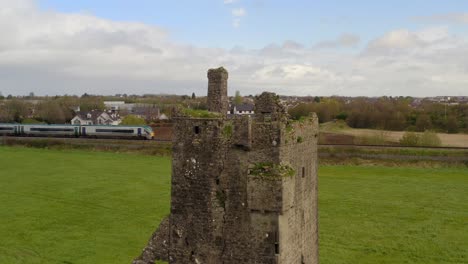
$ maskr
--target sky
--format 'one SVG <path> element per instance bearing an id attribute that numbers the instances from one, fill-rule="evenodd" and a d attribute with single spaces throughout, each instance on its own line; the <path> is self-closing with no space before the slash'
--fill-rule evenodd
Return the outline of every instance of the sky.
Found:
<path id="1" fill-rule="evenodd" d="M 405 0 L 381 1 L 359 0 L 352 1 L 334 0 L 323 1 L 235 0 L 194 0 L 171 1 L 143 0 L 0 0 L 0 90 L 2 94 L 25 95 L 33 92 L 38 95 L 89 94 L 114 94 L 118 93 L 137 94 L 206 94 L 207 84 L 206 71 L 210 68 L 224 66 L 229 72 L 229 92 L 233 95 L 237 89 L 244 95 L 258 94 L 265 90 L 285 95 L 400 96 L 435 96 L 439 95 L 468 96 L 468 1 L 452 0 Z"/>

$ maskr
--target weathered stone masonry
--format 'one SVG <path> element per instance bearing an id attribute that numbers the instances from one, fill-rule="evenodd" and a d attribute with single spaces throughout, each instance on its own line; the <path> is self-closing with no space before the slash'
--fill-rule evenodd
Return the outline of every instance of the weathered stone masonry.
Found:
<path id="1" fill-rule="evenodd" d="M 227 71 L 222 68 L 208 71 L 209 84 L 208 103 L 211 110 L 221 113 L 218 117 L 201 119 L 181 116 L 176 118 L 173 157 L 171 215 L 160 231 L 155 234 L 142 255 L 135 263 L 154 263 L 154 258 L 177 264 L 193 263 L 216 264 L 262 263 L 269 264 L 318 264 L 317 191 L 317 146 L 318 124 L 316 115 L 299 122 L 291 122 L 275 94 L 264 93 L 256 98 L 256 115 L 228 118 L 224 107 L 227 103 Z"/>
<path id="2" fill-rule="evenodd" d="M 227 89 L 228 73 L 223 67 L 218 69 L 213 69 L 209 70 L 207 75 L 209 80 L 208 89 L 208 100 L 207 102 L 208 110 L 213 112 L 217 112 L 221 113 L 226 114 L 229 108 L 229 104 L 228 100 Z"/>

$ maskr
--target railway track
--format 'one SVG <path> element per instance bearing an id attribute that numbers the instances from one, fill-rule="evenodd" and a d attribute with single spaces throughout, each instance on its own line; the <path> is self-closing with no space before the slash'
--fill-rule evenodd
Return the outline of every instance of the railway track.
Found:
<path id="1" fill-rule="evenodd" d="M 424 149 L 445 150 L 468 150 L 468 147 L 449 147 L 451 146 L 445 147 L 444 146 L 438 147 L 430 147 L 412 146 L 408 146 L 388 145 L 360 145 L 340 144 L 319 144 L 320 147 L 347 147 L 366 148 L 387 149 Z"/>
<path id="2" fill-rule="evenodd" d="M 171 143 L 173 140 L 164 140 L 160 139 L 146 140 L 124 139 L 104 138 L 85 138 L 63 137 L 20 137 L 4 136 L 0 138 L 1 139 L 6 140 L 10 139 L 17 140 L 31 141 L 38 140 L 52 140 L 60 142 L 80 142 L 88 144 L 104 143 L 108 143 L 126 145 L 148 145 L 162 143 Z M 349 148 L 376 149 L 417 149 L 450 150 L 467 150 L 468 152 L 468 147 L 431 147 L 407 146 L 385 145 L 361 145 L 339 144 L 319 144 L 319 147 Z"/>
<path id="3" fill-rule="evenodd" d="M 31 141 L 38 140 L 50 140 L 66 142 L 91 142 L 89 143 L 96 142 L 113 142 L 125 144 L 144 144 L 162 142 L 171 142 L 171 140 L 151 140 L 119 138 L 86 138 L 78 137 L 80 138 L 72 137 L 43 137 L 29 136 L 25 137 L 9 136 L 1 136 L 0 140 L 6 140 L 10 139 L 17 140 Z"/>

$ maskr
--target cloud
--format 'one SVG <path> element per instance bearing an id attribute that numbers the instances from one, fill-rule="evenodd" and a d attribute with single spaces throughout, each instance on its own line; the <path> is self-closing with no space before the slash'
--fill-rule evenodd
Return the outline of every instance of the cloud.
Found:
<path id="1" fill-rule="evenodd" d="M 301 44 L 297 42 L 290 40 L 288 40 L 284 42 L 282 48 L 288 50 L 300 50 L 304 48 L 305 47 Z"/>
<path id="2" fill-rule="evenodd" d="M 237 0 L 224 0 L 224 4 L 229 5 L 229 4 L 233 4 L 239 1 Z"/>
<path id="3" fill-rule="evenodd" d="M 274 82 L 286 81 L 290 81 L 306 79 L 313 80 L 335 80 L 339 77 L 334 73 L 322 68 L 310 65 L 296 64 L 278 64 L 274 65 L 267 65 L 259 69 L 253 73 L 253 78 L 267 82 L 276 81 Z"/>
<path id="4" fill-rule="evenodd" d="M 447 27 L 434 27 L 432 28 L 427 28 L 423 30 L 415 32 L 404 29 L 392 31 L 387 33 L 381 37 L 370 41 L 364 53 L 367 54 L 381 55 L 398 54 L 417 54 L 433 52 L 439 50 L 454 49 L 466 42 L 467 41 L 451 35 Z"/>
<path id="5" fill-rule="evenodd" d="M 345 35 L 321 45 L 309 47 L 291 40 L 280 43 L 272 43 L 260 49 L 237 47 L 230 50 L 218 48 L 199 47 L 174 41 L 166 30 L 157 26 L 131 22 L 118 22 L 82 13 L 65 13 L 38 10 L 34 1 L 21 0 L 15 1 L 0 0 L 0 91 L 4 94 L 27 94 L 32 91 L 36 94 L 112 94 L 119 93 L 136 94 L 149 93 L 206 94 L 206 72 L 208 68 L 224 66 L 230 71 L 230 91 L 240 90 L 244 94 L 257 94 L 264 90 L 291 95 L 410 95 L 423 96 L 447 94 L 456 95 L 466 95 L 466 86 L 468 82 L 468 63 L 465 56 L 468 52 L 468 41 L 465 36 L 453 35 L 447 27 L 433 27 L 418 31 L 403 29 L 388 32 L 364 45 L 363 49 L 342 50 L 341 48 L 356 45 L 360 42 L 358 38 Z"/>
<path id="6" fill-rule="evenodd" d="M 408 30 L 402 29 L 404 30 L 396 30 L 388 33 L 381 37 L 374 40 L 370 42 L 367 48 L 367 52 L 372 53 L 391 53 L 399 51 L 404 51 L 411 50 L 423 47 L 425 43 L 417 34 Z"/>
<path id="7" fill-rule="evenodd" d="M 245 14 L 247 14 L 245 9 L 243 8 L 234 8 L 236 9 L 232 9 L 232 15 L 235 17 L 242 17 L 247 15 Z"/>
<path id="8" fill-rule="evenodd" d="M 320 42 L 315 45 L 315 48 L 323 49 L 328 48 L 350 48 L 355 47 L 359 44 L 360 40 L 360 37 L 356 35 L 352 34 L 344 34 L 340 36 L 337 39 L 329 41 L 324 41 Z"/>
<path id="9" fill-rule="evenodd" d="M 247 14 L 246 10 L 243 8 L 235 8 L 231 10 L 231 14 L 233 18 L 232 22 L 232 26 L 235 28 L 239 28 L 241 24 L 241 18 L 246 16 Z"/>
<path id="10" fill-rule="evenodd" d="M 239 28 L 240 27 L 241 19 L 237 18 L 234 18 L 232 22 L 232 26 L 235 28 Z"/>
<path id="11" fill-rule="evenodd" d="M 468 13 L 450 13 L 448 14 L 440 14 L 429 16 L 422 16 L 414 17 L 413 20 L 424 22 L 434 22 L 441 23 L 439 22 L 446 23 L 456 23 L 467 24 L 468 22 Z"/>

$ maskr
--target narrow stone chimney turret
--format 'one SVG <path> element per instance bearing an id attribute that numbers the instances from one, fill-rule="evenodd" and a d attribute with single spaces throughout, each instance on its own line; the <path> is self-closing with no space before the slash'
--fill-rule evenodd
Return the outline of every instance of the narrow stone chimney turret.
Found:
<path id="1" fill-rule="evenodd" d="M 227 90 L 227 86 L 228 74 L 227 70 L 222 67 L 215 69 L 209 69 L 207 76 L 209 80 L 208 87 L 208 91 L 207 106 L 209 111 L 222 113 L 223 115 L 227 115 L 229 105 L 228 101 Z"/>

